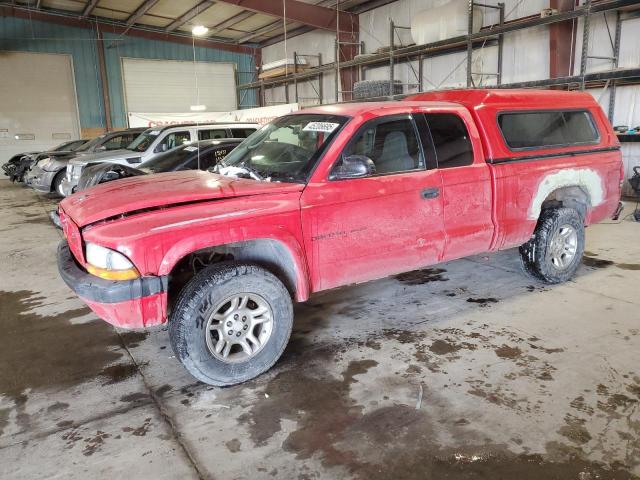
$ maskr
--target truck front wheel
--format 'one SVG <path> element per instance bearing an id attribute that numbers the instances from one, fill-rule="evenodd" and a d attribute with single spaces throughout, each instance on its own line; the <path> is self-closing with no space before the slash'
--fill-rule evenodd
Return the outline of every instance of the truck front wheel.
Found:
<path id="1" fill-rule="evenodd" d="M 555 284 L 564 282 L 572 278 L 580 264 L 583 255 L 585 243 L 585 235 L 583 219 L 576 210 L 569 208 L 558 208 L 543 211 L 533 236 L 530 240 L 519 248 L 521 264 L 524 271 L 530 275 L 547 283 Z"/>
<path id="2" fill-rule="evenodd" d="M 169 323 L 169 336 L 175 355 L 189 372 L 200 381 L 217 386 L 227 386 L 250 380 L 271 368 L 281 355 L 288 342 L 293 322 L 293 310 L 291 298 L 286 288 L 273 274 L 256 265 L 229 263 L 225 262 L 207 267 L 196 275 L 182 290 Z"/>

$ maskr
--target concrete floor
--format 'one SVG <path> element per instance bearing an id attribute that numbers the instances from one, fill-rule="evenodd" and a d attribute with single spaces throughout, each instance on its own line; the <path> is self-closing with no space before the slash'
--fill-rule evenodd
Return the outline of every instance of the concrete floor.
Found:
<path id="1" fill-rule="evenodd" d="M 293 338 L 282 359 L 270 372 L 247 384 L 222 390 L 196 383 L 174 358 L 163 327 L 149 333 L 119 332 L 95 317 L 58 278 L 54 254 L 60 237 L 45 215 L 56 202 L 0 179 L 0 425 L 0 478 L 136 478 L 435 479 L 487 478 L 496 479 L 625 479 L 640 476 L 640 225 L 632 221 L 591 227 L 587 234 L 588 256 L 575 281 L 553 288 L 534 282 L 520 274 L 514 250 L 456 261 L 431 269 L 318 295 L 306 304 L 297 306 Z"/>

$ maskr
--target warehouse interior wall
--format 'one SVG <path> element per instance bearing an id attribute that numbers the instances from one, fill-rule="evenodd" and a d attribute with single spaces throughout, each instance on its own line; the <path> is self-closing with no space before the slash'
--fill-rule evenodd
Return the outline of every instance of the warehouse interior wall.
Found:
<path id="1" fill-rule="evenodd" d="M 546 79 L 550 77 L 549 26 L 541 26 L 505 34 L 502 67 L 502 83 L 508 83 Z M 411 21 L 420 11 L 446 4 L 449 0 L 400 0 L 359 14 L 360 38 L 367 54 L 389 46 L 389 20 L 400 26 L 411 26 Z M 466 87 L 466 50 L 427 57 L 423 58 L 423 90 Z M 294 51 L 300 54 L 316 54 L 323 51 L 323 63 L 334 62 L 335 33 L 326 31 L 313 31 L 289 38 L 286 42 L 279 42 L 263 49 L 263 62 L 269 62 L 284 58 L 286 48 L 288 58 L 293 58 Z M 618 86 L 616 94 L 616 107 L 613 123 L 634 126 L 640 125 L 639 86 Z M 486 74 L 473 76 L 476 86 L 489 87 L 496 84 L 496 77 L 489 74 L 497 72 L 498 47 L 494 45 L 486 45 L 473 51 L 473 71 Z M 630 67 L 640 64 L 640 54 L 634 34 L 640 26 L 640 18 L 623 21 L 622 29 L 619 67 Z M 611 44 L 604 15 L 600 14 L 591 18 L 589 56 L 611 56 Z M 550 7 L 550 0 L 505 0 L 505 20 L 509 21 L 532 15 L 539 15 L 542 10 Z M 394 78 L 403 83 L 404 94 L 418 91 L 418 61 L 399 62 L 394 67 Z M 327 71 L 323 76 L 323 103 L 335 103 L 335 74 Z M 582 43 L 582 20 L 577 20 L 574 53 L 573 74 L 579 74 Z M 387 80 L 389 76 L 388 66 L 363 68 L 363 80 Z M 286 102 L 285 86 L 278 86 L 265 89 L 265 104 Z M 318 97 L 311 85 L 317 88 L 318 80 L 298 82 L 299 96 Z M 395 46 L 405 46 L 414 43 L 409 30 L 397 30 L 394 42 Z M 611 63 L 605 60 L 589 59 L 587 72 L 611 69 Z M 498 23 L 498 12 L 492 9 L 483 8 L 483 26 Z M 608 110 L 608 93 L 593 89 L 592 94 L 601 101 L 604 109 Z M 607 20 L 612 36 L 615 28 L 615 13 L 607 13 Z M 289 84 L 289 98 L 294 102 L 294 86 Z M 303 106 L 318 103 L 304 98 L 300 102 Z"/>
<path id="2" fill-rule="evenodd" d="M 335 59 L 335 33 L 319 30 L 315 30 L 291 38 L 286 42 L 279 42 L 273 45 L 267 46 L 262 49 L 262 63 L 267 63 L 286 58 L 293 59 L 294 51 L 299 55 L 322 55 L 322 63 L 332 63 Z M 308 106 L 318 104 L 318 94 L 320 90 L 318 78 L 308 81 L 302 81 L 298 83 L 299 103 L 303 106 Z M 326 71 L 323 75 L 322 83 L 323 103 L 336 103 L 335 88 L 335 73 Z M 266 105 L 281 103 L 286 103 L 286 95 L 284 85 L 266 89 L 265 94 Z M 294 85 L 288 85 L 290 102 L 294 102 Z M 305 58 L 311 66 L 318 66 L 318 60 L 314 57 Z"/>
<path id="3" fill-rule="evenodd" d="M 504 34 L 502 80 L 504 84 L 551 78 L 550 57 L 550 26 L 541 26 Z M 364 53 L 373 53 L 390 45 L 389 26 L 391 19 L 397 26 L 410 26 L 412 20 L 419 12 L 446 4 L 449 0 L 399 0 L 359 15 L 360 39 L 364 44 Z M 449 88 L 466 88 L 466 48 L 423 58 L 423 91 Z M 313 31 L 287 39 L 287 43 L 279 42 L 263 49 L 264 63 L 292 57 L 294 51 L 301 55 L 323 53 L 323 63 L 332 63 L 335 57 L 335 33 L 326 31 Z M 624 125 L 631 128 L 640 127 L 640 86 L 619 84 L 616 89 L 615 106 L 612 125 Z M 612 57 L 612 40 L 615 34 L 616 13 L 610 13 L 591 16 L 588 56 Z M 477 87 L 489 87 L 496 84 L 496 77 L 490 74 L 497 72 L 498 46 L 486 41 L 482 48 L 473 49 L 473 80 Z M 635 33 L 640 27 L 640 18 L 632 18 L 622 22 L 620 52 L 618 68 L 633 68 L 640 64 L 640 54 Z M 509 21 L 533 15 L 539 15 L 542 10 L 551 7 L 551 0 L 503 0 L 505 4 L 505 20 Z M 403 93 L 418 92 L 418 61 L 398 61 L 394 67 L 394 79 L 403 83 Z M 318 104 L 318 79 L 298 82 L 299 103 L 303 106 Z M 633 175 L 633 167 L 640 165 L 640 143 L 626 143 L 621 146 L 627 179 Z M 265 88 L 265 105 L 295 101 L 294 86 L 289 84 L 287 97 L 284 85 Z M 579 75 L 582 48 L 583 20 L 578 18 L 575 22 L 575 40 L 572 44 L 573 63 L 568 70 L 570 74 Z M 335 95 L 335 74 L 331 71 L 323 73 L 323 104 L 343 100 Z M 361 80 L 389 80 L 389 66 L 363 67 Z M 587 63 L 586 73 L 609 70 L 614 67 L 611 60 L 591 58 Z M 609 110 L 610 88 L 587 89 L 601 105 L 606 114 Z M 410 30 L 397 29 L 394 39 L 394 46 L 406 46 L 414 43 Z M 499 23 L 499 13 L 494 9 L 483 8 L 483 26 Z M 454 34 L 463 35 L 467 33 L 466 28 Z M 626 193 L 630 194 L 629 187 L 625 183 Z"/>
<path id="4" fill-rule="evenodd" d="M 98 60 L 96 30 L 8 16 L 0 16 L 0 51 L 16 51 L 69 54 L 72 58 L 76 86 L 79 117 L 82 135 L 86 138 L 94 136 L 105 131 L 105 112 Z M 104 32 L 103 39 L 107 76 L 109 104 L 111 108 L 112 127 L 116 129 L 127 127 L 121 67 L 121 57 L 172 60 L 193 60 L 194 54 L 192 46 L 176 42 L 153 40 Z M 196 46 L 195 53 L 197 61 L 214 62 L 231 62 L 235 64 L 239 83 L 244 83 L 254 80 L 255 64 L 253 56 L 249 54 Z M 256 92 L 249 91 L 240 95 L 240 107 L 253 107 L 257 102 Z M 35 69 L 33 75 L 47 75 Z"/>

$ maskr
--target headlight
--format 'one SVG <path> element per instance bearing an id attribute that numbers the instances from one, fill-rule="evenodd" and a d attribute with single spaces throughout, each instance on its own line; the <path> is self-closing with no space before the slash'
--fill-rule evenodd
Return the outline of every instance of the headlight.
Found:
<path id="1" fill-rule="evenodd" d="M 55 161 L 49 157 L 47 157 L 37 162 L 37 166 L 42 169 L 46 171 L 53 171 L 55 168 Z"/>
<path id="2" fill-rule="evenodd" d="M 92 274 L 101 278 L 112 280 L 130 280 L 140 277 L 139 273 L 132 263 L 122 254 L 116 251 L 91 243 L 87 242 L 86 249 L 87 271 Z"/>

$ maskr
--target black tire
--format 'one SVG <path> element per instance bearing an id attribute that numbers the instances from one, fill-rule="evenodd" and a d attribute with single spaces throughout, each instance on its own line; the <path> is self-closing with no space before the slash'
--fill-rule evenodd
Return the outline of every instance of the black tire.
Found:
<path id="1" fill-rule="evenodd" d="M 565 282 L 572 278 L 579 266 L 584 252 L 585 242 L 585 233 L 583 217 L 575 210 L 570 208 L 558 208 L 543 211 L 532 238 L 519 248 L 521 265 L 525 273 L 537 279 L 550 284 L 556 284 Z M 565 226 L 571 226 L 576 232 L 576 250 L 572 259 L 562 268 L 557 267 L 552 261 L 551 242 L 555 235 Z"/>
<path id="2" fill-rule="evenodd" d="M 58 173 L 57 172 L 52 182 L 51 188 L 51 192 L 55 194 L 60 197 L 64 197 L 64 196 L 61 191 L 61 185 L 65 175 L 66 169 L 62 168 Z"/>
<path id="3" fill-rule="evenodd" d="M 225 262 L 210 266 L 201 271 L 185 286 L 180 294 L 170 320 L 168 328 L 171 343 L 174 353 L 191 375 L 205 383 L 217 386 L 226 386 L 245 382 L 263 373 L 272 367 L 282 354 L 289 340 L 293 322 L 293 309 L 291 297 L 284 285 L 274 275 L 262 268 L 254 265 Z M 270 336 L 262 348 L 254 356 L 243 362 L 228 363 L 215 357 L 208 348 L 205 333 L 207 322 L 216 307 L 223 299 L 238 293 L 248 293 L 260 295 L 268 304 L 272 312 L 273 324 Z"/>

